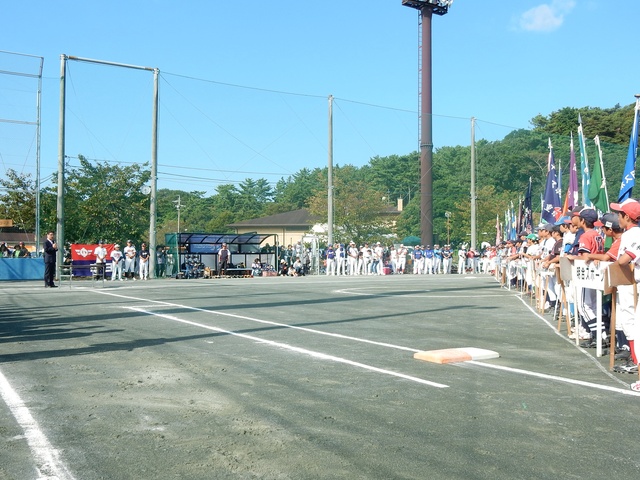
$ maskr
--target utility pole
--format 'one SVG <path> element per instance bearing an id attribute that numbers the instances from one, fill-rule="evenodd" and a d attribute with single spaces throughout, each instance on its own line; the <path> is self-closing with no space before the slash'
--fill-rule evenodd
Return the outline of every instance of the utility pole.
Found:
<path id="1" fill-rule="evenodd" d="M 63 264 L 64 246 L 64 201 L 65 179 L 65 113 L 66 91 L 66 62 L 68 57 L 62 53 L 61 57 L 60 76 L 60 96 L 59 119 L 59 134 L 58 157 L 57 196 L 56 215 L 57 219 L 56 226 L 56 242 L 59 247 L 56 257 L 56 262 L 59 267 Z"/>
<path id="2" fill-rule="evenodd" d="M 159 89 L 158 84 L 159 68 L 153 69 L 154 77 L 153 102 L 152 127 L 151 182 L 150 211 L 149 246 L 150 253 L 149 270 L 149 278 L 155 278 L 156 248 L 156 205 L 157 183 L 157 149 L 158 141 L 157 137 L 158 129 L 158 103 Z"/>
<path id="3" fill-rule="evenodd" d="M 445 216 L 447 220 L 447 245 L 450 245 L 450 222 L 451 212 L 447 211 L 445 212 Z"/>
<path id="4" fill-rule="evenodd" d="M 476 217 L 476 203 L 477 199 L 476 192 L 476 173 L 475 140 L 475 118 L 472 116 L 471 121 L 471 189 L 470 193 L 471 197 L 471 249 L 475 251 L 477 241 L 476 236 L 477 232 Z"/>
<path id="5" fill-rule="evenodd" d="M 172 202 L 176 204 L 177 212 L 178 212 L 177 221 L 177 232 L 179 235 L 180 231 L 180 214 L 181 202 L 181 198 L 179 194 L 177 201 Z"/>
<path id="6" fill-rule="evenodd" d="M 327 232 L 328 236 L 327 245 L 333 245 L 333 226 L 334 222 L 333 215 L 333 142 L 333 116 L 332 112 L 333 102 L 333 96 L 329 95 L 328 99 L 329 103 L 328 120 L 328 198 L 327 205 L 328 211 Z"/>

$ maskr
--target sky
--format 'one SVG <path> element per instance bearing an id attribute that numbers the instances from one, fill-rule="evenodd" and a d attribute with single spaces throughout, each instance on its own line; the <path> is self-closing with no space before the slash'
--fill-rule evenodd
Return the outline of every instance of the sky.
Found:
<path id="1" fill-rule="evenodd" d="M 0 53 L 0 176 L 10 169 L 36 176 L 38 70 L 43 57 L 41 108 L 41 185 L 49 186 L 58 169 L 61 55 L 159 69 L 158 187 L 215 194 L 217 186 L 265 177 L 272 185 L 304 168 L 325 168 L 329 159 L 329 95 L 333 96 L 333 165 L 366 165 L 373 156 L 404 155 L 419 150 L 418 85 L 418 12 L 396 0 L 296 2 L 288 0 L 266 1 L 194 0 L 182 2 L 163 0 L 94 2 L 35 0 L 20 2 L 3 0 L 0 21 L 0 50 L 13 53 Z M 455 0 L 446 15 L 432 18 L 433 138 L 435 148 L 470 144 L 472 117 L 477 118 L 475 139 L 499 140 L 516 128 L 530 128 L 530 119 L 567 107 L 609 107 L 632 104 L 640 88 L 640 66 L 636 34 L 640 8 L 639 0 L 620 0 L 614 3 L 591 0 Z M 77 155 L 121 165 L 151 161 L 153 72 L 70 59 L 66 61 L 65 152 L 70 169 L 78 165 Z"/>

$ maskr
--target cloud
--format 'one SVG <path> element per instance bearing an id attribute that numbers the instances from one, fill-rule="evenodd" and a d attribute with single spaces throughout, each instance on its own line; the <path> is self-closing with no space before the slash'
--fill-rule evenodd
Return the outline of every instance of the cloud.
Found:
<path id="1" fill-rule="evenodd" d="M 518 21 L 519 29 L 534 32 L 550 32 L 558 29 L 563 23 L 566 15 L 572 11 L 576 4 L 576 0 L 552 0 L 551 3 L 543 4 L 528 10 L 521 15 Z"/>

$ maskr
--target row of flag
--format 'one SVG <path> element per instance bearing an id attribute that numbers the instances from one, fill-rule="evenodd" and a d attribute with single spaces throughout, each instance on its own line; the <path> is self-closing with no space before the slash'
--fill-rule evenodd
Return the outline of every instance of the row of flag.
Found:
<path id="1" fill-rule="evenodd" d="M 549 142 L 548 170 L 544 194 L 541 199 L 541 223 L 554 223 L 561 217 L 580 204 L 596 209 L 602 213 L 609 211 L 609 203 L 604 170 L 602 151 L 599 136 L 594 137 L 597 158 L 594 164 L 593 172 L 590 173 L 581 116 L 578 116 L 578 141 L 582 186 L 581 192 L 578 187 L 577 162 L 573 136 L 571 134 L 569 173 L 569 185 L 563 203 L 561 199 L 562 193 L 558 177 L 551 138 Z M 496 219 L 496 244 L 503 240 L 514 240 L 521 231 L 533 232 L 533 221 L 532 184 L 530 178 L 524 197 L 519 200 L 517 212 L 512 202 L 504 217 L 504 223 L 500 222 L 499 215 Z M 635 181 L 635 168 L 638 144 L 638 132 L 640 124 L 640 98 L 636 98 L 636 102 L 628 152 L 617 202 L 621 202 L 631 197 Z"/>

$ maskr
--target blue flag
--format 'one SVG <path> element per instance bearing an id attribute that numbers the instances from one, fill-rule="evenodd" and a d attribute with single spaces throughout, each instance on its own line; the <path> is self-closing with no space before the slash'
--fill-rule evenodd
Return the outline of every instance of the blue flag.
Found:
<path id="1" fill-rule="evenodd" d="M 560 188 L 558 182 L 552 144 L 549 138 L 549 150 L 548 171 L 543 203 L 541 218 L 544 223 L 555 223 L 562 213 L 562 207 L 560 195 Z"/>
<path id="2" fill-rule="evenodd" d="M 640 103 L 640 98 L 636 100 L 634 119 L 634 122 L 632 128 L 628 152 L 622 179 L 620 192 L 618 199 L 618 203 L 630 198 L 635 184 L 635 167 L 638 143 L 638 130 Z"/>

